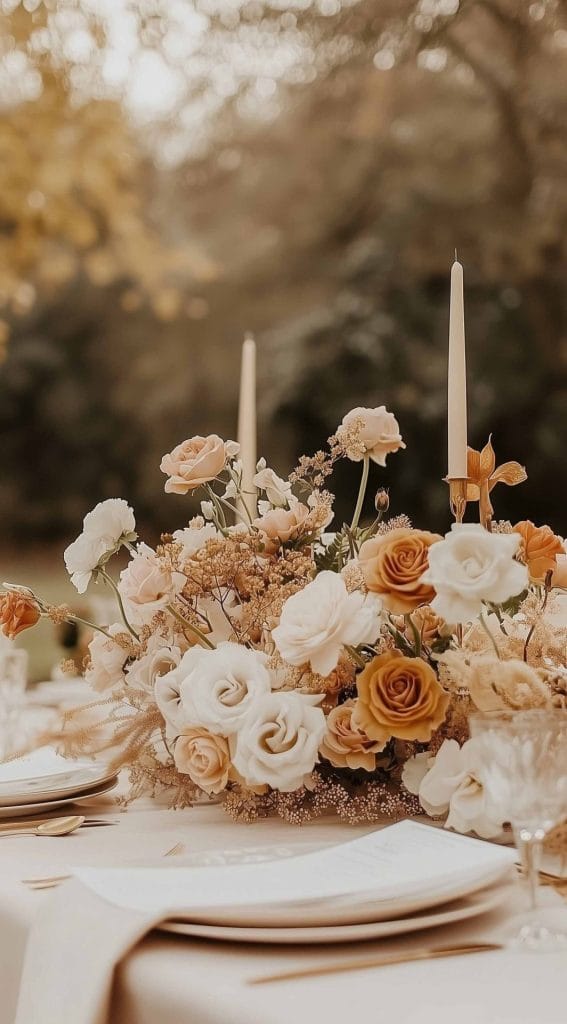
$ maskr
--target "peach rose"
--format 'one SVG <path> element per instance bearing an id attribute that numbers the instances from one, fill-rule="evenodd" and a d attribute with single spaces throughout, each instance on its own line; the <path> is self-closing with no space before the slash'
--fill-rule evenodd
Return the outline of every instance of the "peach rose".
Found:
<path id="1" fill-rule="evenodd" d="M 374 408 L 357 407 L 345 415 L 337 433 L 339 438 L 348 436 L 349 432 L 360 423 L 360 427 L 356 432 L 356 443 L 346 445 L 347 456 L 353 461 L 361 461 L 363 457 L 368 456 L 377 464 L 384 467 L 386 463 L 386 456 L 406 447 L 402 439 L 398 423 L 394 415 L 387 410 L 385 406 Z"/>
<path id="2" fill-rule="evenodd" d="M 557 563 L 552 578 L 552 583 L 555 588 L 567 589 L 567 554 L 562 554 L 557 556 Z"/>
<path id="3" fill-rule="evenodd" d="M 440 685 L 432 668 L 420 658 L 409 658 L 396 651 L 389 651 L 372 659 L 357 678 L 358 701 L 353 714 L 354 723 L 371 738 L 384 743 L 392 737 L 405 740 L 428 741 L 444 720 L 449 702 L 449 696 Z"/>
<path id="4" fill-rule="evenodd" d="M 0 625 L 4 634 L 11 639 L 15 638 L 22 631 L 35 625 L 40 617 L 40 612 L 36 603 L 20 591 L 9 591 L 0 597 Z"/>
<path id="5" fill-rule="evenodd" d="M 127 613 L 135 624 L 149 623 L 157 612 L 162 611 L 183 587 L 187 578 L 181 573 L 173 571 L 165 564 L 161 563 L 153 550 L 141 542 L 135 554 L 125 569 L 121 572 L 118 588 L 125 605 Z"/>
<path id="6" fill-rule="evenodd" d="M 187 729 L 179 736 L 175 745 L 174 758 L 175 764 L 179 772 L 188 775 L 194 783 L 207 793 L 216 794 L 224 790 L 228 782 L 230 763 L 228 742 L 225 738 L 212 734 L 206 728 L 196 727 Z"/>
<path id="7" fill-rule="evenodd" d="M 543 582 L 548 571 L 556 569 L 557 556 L 565 553 L 562 542 L 547 525 L 537 527 L 530 521 L 521 521 L 513 527 L 514 532 L 520 534 L 522 539 L 519 551 L 520 558 L 527 566 L 531 580 L 535 582 Z"/>
<path id="8" fill-rule="evenodd" d="M 428 567 L 428 554 L 430 546 L 442 539 L 439 535 L 409 528 L 399 528 L 369 539 L 361 545 L 358 558 L 368 590 L 381 595 L 385 605 L 389 610 L 397 614 L 409 613 L 420 605 L 428 604 L 435 598 L 435 590 L 429 585 L 421 582 L 421 577 Z"/>
<path id="9" fill-rule="evenodd" d="M 184 494 L 216 478 L 225 467 L 228 453 L 225 443 L 218 435 L 213 434 L 206 437 L 196 436 L 181 443 L 163 457 L 160 466 L 161 471 L 169 477 L 165 485 L 165 491 L 169 493 Z"/>
<path id="10" fill-rule="evenodd" d="M 353 713 L 356 707 L 356 701 L 349 700 L 331 710 L 326 720 L 326 732 L 319 748 L 320 754 L 336 767 L 373 771 L 376 766 L 376 753 L 382 750 L 385 742 L 372 740 L 365 733 L 353 720 Z"/>
<path id="11" fill-rule="evenodd" d="M 260 532 L 268 550 L 273 549 L 282 543 L 295 539 L 305 528 L 310 512 L 309 508 L 301 503 L 297 503 L 291 509 L 275 508 L 267 512 L 261 517 L 254 520 L 254 525 Z"/>

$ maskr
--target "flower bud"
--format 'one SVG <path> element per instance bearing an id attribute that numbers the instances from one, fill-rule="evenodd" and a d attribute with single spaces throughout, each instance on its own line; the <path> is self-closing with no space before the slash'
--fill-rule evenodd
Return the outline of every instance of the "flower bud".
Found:
<path id="1" fill-rule="evenodd" d="M 386 513 L 389 508 L 389 495 L 387 489 L 382 488 L 377 491 L 375 498 L 375 507 L 377 512 L 382 513 Z"/>

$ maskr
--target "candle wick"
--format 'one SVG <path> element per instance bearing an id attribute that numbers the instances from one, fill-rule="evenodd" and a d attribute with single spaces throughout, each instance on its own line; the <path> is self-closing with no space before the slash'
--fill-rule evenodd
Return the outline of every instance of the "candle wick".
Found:
<path id="1" fill-rule="evenodd" d="M 457 249 L 455 246 L 455 252 L 454 250 L 455 256 L 454 254 L 455 262 L 458 262 L 458 258 Z"/>

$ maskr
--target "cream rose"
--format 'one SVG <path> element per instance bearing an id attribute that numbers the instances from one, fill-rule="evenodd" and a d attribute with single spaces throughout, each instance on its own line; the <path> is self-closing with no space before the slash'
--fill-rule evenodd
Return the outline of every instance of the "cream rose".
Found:
<path id="1" fill-rule="evenodd" d="M 394 415 L 387 410 L 385 406 L 374 408 L 357 407 L 346 414 L 337 433 L 340 438 L 341 432 L 346 433 L 360 422 L 360 430 L 357 434 L 357 441 L 361 445 L 348 454 L 353 461 L 361 461 L 364 456 L 369 456 L 376 464 L 385 467 L 387 455 L 395 452 L 406 447 L 402 439 L 398 423 Z"/>
<path id="2" fill-rule="evenodd" d="M 182 589 L 186 581 L 183 574 L 172 570 L 165 564 L 160 562 L 154 551 L 142 542 L 129 564 L 121 573 L 118 588 L 124 603 L 127 614 L 134 624 L 148 624 L 156 613 L 164 609 Z"/>
<path id="3" fill-rule="evenodd" d="M 326 729 L 324 712 L 317 705 L 321 699 L 321 695 L 306 695 L 293 691 L 265 694 L 255 701 L 248 715 L 242 720 L 239 731 L 230 741 L 232 760 L 235 769 L 248 785 L 255 786 L 267 785 L 282 792 L 290 792 L 299 788 L 307 781 L 318 758 L 318 749 Z"/>
<path id="4" fill-rule="evenodd" d="M 97 631 L 88 646 L 90 658 L 90 663 L 85 673 L 86 680 L 96 691 L 103 691 L 114 687 L 124 682 L 124 667 L 128 657 L 128 650 L 114 640 Z M 106 629 L 112 638 L 120 634 L 129 637 L 122 624 L 116 623 Z"/>
<path id="5" fill-rule="evenodd" d="M 422 577 L 422 582 L 430 584 L 436 592 L 436 598 L 430 603 L 433 611 L 449 622 L 462 623 L 472 621 L 482 612 L 484 602 L 500 604 L 522 592 L 527 586 L 529 581 L 527 568 L 514 560 L 520 541 L 519 534 L 493 534 L 476 524 L 454 524 L 450 533 L 429 549 L 429 568 Z"/>
<path id="6" fill-rule="evenodd" d="M 553 586 L 559 589 L 567 589 L 567 554 L 561 554 L 563 555 L 558 555 L 557 560 L 556 568 L 553 574 L 552 581 Z"/>
<path id="7" fill-rule="evenodd" d="M 369 772 L 374 771 L 376 764 L 376 753 L 382 750 L 385 744 L 369 738 L 361 728 L 357 726 L 353 720 L 353 712 L 356 706 L 356 701 L 348 700 L 331 710 L 326 720 L 326 731 L 320 746 L 320 754 L 334 766 L 353 769 L 362 769 Z"/>
<path id="8" fill-rule="evenodd" d="M 388 651 L 371 660 L 358 676 L 356 682 L 359 699 L 353 714 L 354 721 L 369 736 L 379 742 L 385 743 L 391 737 L 407 740 L 428 741 L 444 720 L 449 702 L 449 697 L 438 681 L 434 671 L 423 659 L 403 656 L 399 651 Z"/>
<path id="9" fill-rule="evenodd" d="M 231 766 L 228 742 L 224 737 L 215 735 L 203 728 L 187 728 L 176 741 L 174 753 L 174 762 L 179 772 L 188 775 L 195 784 L 208 794 L 217 794 L 223 791 L 227 785 Z"/>
<path id="10" fill-rule="evenodd" d="M 263 653 L 254 651 L 235 643 L 221 643 L 214 651 L 196 646 L 185 653 L 177 668 L 163 677 L 156 686 L 156 700 L 165 717 L 174 727 L 185 726 L 200 726 L 220 735 L 229 736 L 238 729 L 243 718 L 261 697 L 270 692 L 270 674 L 266 666 L 267 658 Z"/>
<path id="11" fill-rule="evenodd" d="M 181 658 L 181 651 L 179 647 L 168 645 L 164 639 L 158 635 L 153 635 L 147 644 L 146 653 L 133 662 L 126 671 L 126 680 L 129 686 L 151 694 L 154 693 L 157 680 L 177 667 Z"/>
<path id="12" fill-rule="evenodd" d="M 196 436 L 183 442 L 163 457 L 160 466 L 161 471 L 169 477 L 165 485 L 165 491 L 169 493 L 185 494 L 207 482 L 214 480 L 224 469 L 229 454 L 225 443 L 216 433 L 206 437 Z"/>
<path id="13" fill-rule="evenodd" d="M 428 815 L 436 817 L 448 814 L 444 828 L 452 828 L 461 833 L 473 831 L 483 838 L 490 839 L 501 835 L 503 822 L 492 820 L 487 812 L 485 795 L 482 783 L 482 749 L 475 738 L 465 742 L 461 748 L 456 740 L 445 740 L 419 786 L 419 801 Z"/>
<path id="14" fill-rule="evenodd" d="M 381 604 L 373 595 L 364 595 L 359 592 L 348 593 L 345 583 L 341 576 L 331 571 L 323 571 L 302 590 L 288 598 L 282 610 L 279 624 L 272 632 L 272 637 L 282 658 L 290 664 L 299 666 L 309 663 L 313 671 L 325 676 L 335 669 L 345 645 L 355 646 L 361 643 L 375 641 L 379 633 Z"/>

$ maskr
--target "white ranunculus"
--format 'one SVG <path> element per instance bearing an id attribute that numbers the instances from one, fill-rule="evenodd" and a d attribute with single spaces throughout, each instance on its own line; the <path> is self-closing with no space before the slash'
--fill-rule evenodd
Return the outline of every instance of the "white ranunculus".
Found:
<path id="1" fill-rule="evenodd" d="M 291 488 L 291 484 L 287 481 L 279 477 L 272 469 L 264 467 L 257 472 L 253 479 L 254 485 L 260 490 L 265 491 L 268 500 L 272 506 L 279 507 L 284 507 L 290 504 L 290 499 L 293 499 Z"/>
<path id="2" fill-rule="evenodd" d="M 83 522 L 83 531 L 72 544 L 68 546 L 64 554 L 65 563 L 73 584 L 80 594 L 85 592 L 95 570 L 104 564 L 117 549 L 123 541 L 131 541 L 136 538 L 134 513 L 124 499 L 108 499 L 96 505 L 94 509 L 85 516 Z"/>
<path id="3" fill-rule="evenodd" d="M 190 526 L 174 532 L 173 537 L 174 541 L 182 546 L 181 557 L 182 561 L 188 560 L 197 552 L 202 549 L 209 540 L 217 538 L 219 535 L 217 528 L 211 523 L 204 524 L 200 527 Z"/>
<path id="4" fill-rule="evenodd" d="M 165 718 L 176 728 L 181 724 L 188 727 L 201 726 L 219 735 L 228 736 L 237 731 L 243 718 L 262 696 L 270 692 L 270 674 L 266 666 L 267 658 L 263 653 L 250 650 L 239 644 L 227 642 L 212 650 L 195 646 L 185 653 L 177 668 L 156 683 L 156 700 Z"/>
<path id="5" fill-rule="evenodd" d="M 503 822 L 491 820 L 486 807 L 486 798 L 482 783 L 482 749 L 474 738 L 467 741 L 460 747 L 456 740 L 445 740 L 419 787 L 419 801 L 428 815 L 441 816 L 449 812 L 444 827 L 452 828 L 461 833 L 474 832 L 483 838 L 489 839 L 501 835 Z"/>
<path id="6" fill-rule="evenodd" d="M 318 758 L 318 749 L 326 729 L 326 720 L 323 710 L 315 705 L 321 701 L 321 695 L 306 695 L 293 690 L 268 694 L 256 700 L 241 724 L 237 735 L 230 740 L 233 766 L 248 785 L 255 786 L 267 785 L 282 792 L 290 792 L 297 789 L 307 781 Z"/>
<path id="7" fill-rule="evenodd" d="M 133 662 L 126 671 L 126 680 L 129 686 L 153 694 L 158 679 L 178 666 L 181 658 L 181 650 L 175 646 L 168 645 L 166 641 L 157 634 L 150 638 L 144 655 Z"/>
<path id="8" fill-rule="evenodd" d="M 409 792 L 414 795 L 419 795 L 420 786 L 425 776 L 433 764 L 434 758 L 428 751 L 424 751 L 417 754 L 407 760 L 404 764 L 402 770 L 402 783 Z"/>
<path id="9" fill-rule="evenodd" d="M 115 499 L 106 500 L 97 504 L 94 509 L 85 516 L 83 523 L 83 532 L 88 535 L 103 538 L 109 548 L 115 547 L 123 539 L 134 540 L 136 535 L 136 527 L 134 514 L 132 509 L 124 499 Z"/>
<path id="10" fill-rule="evenodd" d="M 93 573 L 102 561 L 107 550 L 104 541 L 100 538 L 80 534 L 75 541 L 68 546 L 64 553 L 65 564 L 74 586 L 80 594 L 85 593 Z"/>
<path id="11" fill-rule="evenodd" d="M 484 602 L 500 604 L 521 593 L 528 586 L 528 569 L 514 559 L 521 538 L 517 533 L 503 534 L 491 534 L 479 524 L 455 524 L 445 538 L 429 548 L 429 567 L 420 580 L 429 584 L 436 590 L 436 598 L 430 603 L 435 613 L 448 622 L 463 623 L 475 619 L 482 611 Z"/>
<path id="12" fill-rule="evenodd" d="M 380 628 L 381 602 L 373 595 L 364 595 L 359 592 L 349 594 L 341 575 L 330 571 L 323 571 L 302 590 L 288 598 L 282 610 L 279 624 L 271 633 L 281 657 L 290 664 L 298 666 L 309 663 L 313 671 L 325 676 L 335 669 L 344 646 L 376 641 Z"/>
<path id="13" fill-rule="evenodd" d="M 96 691 L 104 691 L 124 682 L 124 666 L 128 656 L 127 650 L 112 639 L 97 631 L 94 635 L 88 646 L 90 657 L 90 664 L 85 673 L 86 680 Z M 125 627 L 118 622 L 108 627 L 107 632 L 114 636 L 125 633 Z"/>

